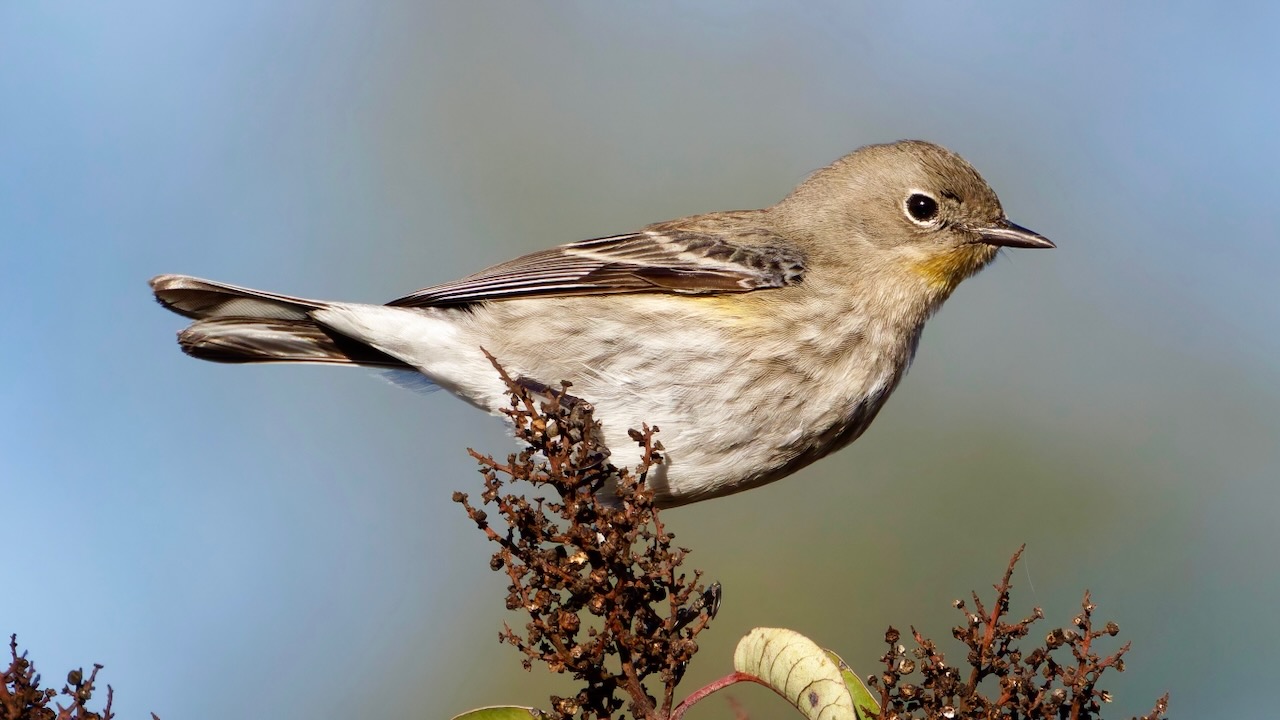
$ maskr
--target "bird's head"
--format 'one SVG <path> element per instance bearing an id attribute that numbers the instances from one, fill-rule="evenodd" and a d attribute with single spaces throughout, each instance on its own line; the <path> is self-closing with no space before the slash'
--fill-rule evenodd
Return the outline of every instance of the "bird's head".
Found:
<path id="1" fill-rule="evenodd" d="M 773 209 L 796 236 L 806 238 L 806 250 L 861 276 L 918 277 L 943 299 L 963 280 L 985 267 L 1003 247 L 1053 248 L 1053 242 L 1008 220 L 995 193 L 967 161 L 945 148 L 924 141 L 905 141 L 864 147 L 819 170 Z"/>

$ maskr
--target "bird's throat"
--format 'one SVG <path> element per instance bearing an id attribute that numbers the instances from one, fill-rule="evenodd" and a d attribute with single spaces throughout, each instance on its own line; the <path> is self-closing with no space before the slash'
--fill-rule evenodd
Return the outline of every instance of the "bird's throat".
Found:
<path id="1" fill-rule="evenodd" d="M 941 293 L 943 298 L 949 295 L 960 282 L 978 272 L 993 259 L 998 249 L 987 244 L 977 243 L 962 246 L 930 257 L 916 263 L 913 269 L 926 280 L 931 290 Z"/>

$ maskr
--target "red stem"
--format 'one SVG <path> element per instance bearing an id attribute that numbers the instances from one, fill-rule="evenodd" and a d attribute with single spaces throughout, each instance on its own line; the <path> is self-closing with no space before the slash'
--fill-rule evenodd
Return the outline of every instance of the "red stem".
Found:
<path id="1" fill-rule="evenodd" d="M 735 672 L 714 681 L 692 693 L 673 709 L 668 720 L 679 720 L 690 707 L 711 694 L 731 685 L 740 682 L 749 681 L 764 684 L 760 679 L 744 672 Z"/>

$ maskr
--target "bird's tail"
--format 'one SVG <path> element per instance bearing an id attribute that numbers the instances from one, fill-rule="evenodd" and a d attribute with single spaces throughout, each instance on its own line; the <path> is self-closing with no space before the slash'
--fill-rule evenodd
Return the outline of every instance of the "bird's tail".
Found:
<path id="1" fill-rule="evenodd" d="M 177 335 L 181 349 L 191 356 L 210 361 L 232 363 L 290 362 L 344 364 L 407 370 L 408 365 L 378 350 L 324 326 L 313 318 L 312 313 L 328 306 L 325 302 L 269 293 L 180 275 L 160 275 L 149 281 L 156 298 L 165 308 L 196 321 Z"/>

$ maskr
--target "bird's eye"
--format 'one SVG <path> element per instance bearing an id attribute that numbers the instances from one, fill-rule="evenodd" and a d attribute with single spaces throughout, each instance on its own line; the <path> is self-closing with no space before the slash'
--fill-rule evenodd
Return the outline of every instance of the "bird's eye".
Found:
<path id="1" fill-rule="evenodd" d="M 919 224 L 929 224 L 937 217 L 939 209 L 937 201 L 929 195 L 917 192 L 910 195 L 907 199 L 905 205 L 907 213 L 913 221 Z"/>

